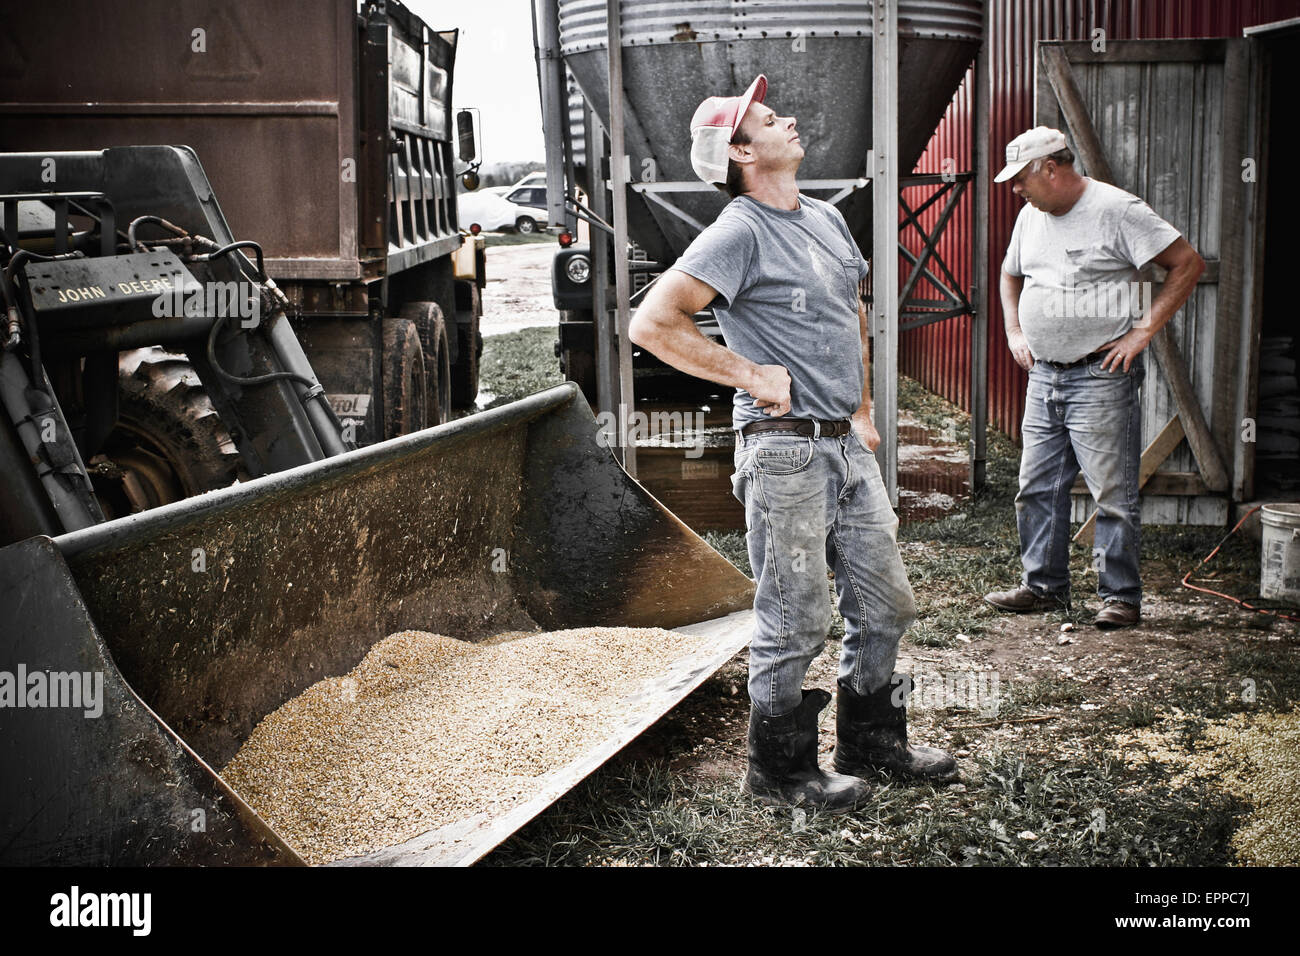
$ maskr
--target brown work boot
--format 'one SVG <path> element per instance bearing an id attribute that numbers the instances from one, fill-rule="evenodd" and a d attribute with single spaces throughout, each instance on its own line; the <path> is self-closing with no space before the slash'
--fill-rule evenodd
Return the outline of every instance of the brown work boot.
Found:
<path id="1" fill-rule="evenodd" d="M 893 681 L 886 682 L 881 688 L 862 697 L 840 682 L 838 686 L 837 709 L 837 742 L 833 761 L 836 772 L 862 778 L 873 771 L 888 771 L 926 782 L 940 784 L 957 780 L 958 770 L 954 757 L 937 748 L 908 744 L 906 698 L 910 696 L 913 684 L 909 675 L 905 691 Z"/>
<path id="2" fill-rule="evenodd" d="M 1019 613 L 1053 610 L 1068 609 L 1069 603 L 1068 596 L 1039 595 L 1027 586 L 1023 584 L 1009 591 L 992 592 L 984 596 L 984 601 L 1001 610 Z"/>
<path id="3" fill-rule="evenodd" d="M 1140 622 L 1141 615 L 1139 606 L 1118 600 L 1111 600 L 1106 602 L 1096 617 L 1094 623 L 1099 629 L 1115 629 L 1133 626 Z"/>

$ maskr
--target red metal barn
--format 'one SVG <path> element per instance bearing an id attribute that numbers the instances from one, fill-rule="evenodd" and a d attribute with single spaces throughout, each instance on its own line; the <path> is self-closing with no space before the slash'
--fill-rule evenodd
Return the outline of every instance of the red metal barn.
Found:
<path id="1" fill-rule="evenodd" d="M 1003 144 L 1035 123 L 1035 40 L 1094 40 L 1099 29 L 1108 41 L 1166 38 L 1241 38 L 1243 28 L 1300 16 L 1300 3 L 1295 0 L 1253 0 L 1226 4 L 1217 0 L 1113 0 L 994 0 L 989 7 L 985 42 L 989 44 L 989 168 L 980 172 L 990 179 L 1000 167 Z M 991 425 L 1018 440 L 1027 378 L 1006 350 L 997 291 L 1000 264 L 1020 203 L 1005 184 L 990 185 L 990 214 L 986 223 L 973 222 L 974 200 L 968 189 L 937 249 L 964 288 L 970 287 L 973 241 L 988 243 L 988 274 L 983 277 L 989 305 L 988 358 L 988 414 Z M 900 371 L 966 409 L 970 410 L 970 316 L 963 316 L 900 334 Z M 916 167 L 916 173 L 941 173 L 973 168 L 972 117 L 974 112 L 972 75 L 968 73 Z M 934 227 L 942 204 L 937 204 L 918 217 L 927 231 Z M 913 208 L 924 199 L 926 187 L 913 187 L 902 194 Z M 902 241 L 916 254 L 921 245 L 913 230 L 906 230 Z"/>

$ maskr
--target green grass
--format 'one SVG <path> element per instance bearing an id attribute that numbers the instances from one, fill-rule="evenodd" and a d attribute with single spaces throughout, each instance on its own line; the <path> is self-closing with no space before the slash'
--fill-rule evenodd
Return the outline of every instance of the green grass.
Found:
<path id="1" fill-rule="evenodd" d="M 508 246 L 525 244 L 546 243 L 558 244 L 555 236 L 542 232 L 527 235 L 513 232 L 484 232 L 485 246 L 489 248 L 496 246 Z"/>
<path id="2" fill-rule="evenodd" d="M 494 398 L 486 407 L 495 407 L 524 397 L 537 391 L 562 383 L 564 379 L 552 349 L 558 335 L 554 328 L 526 328 L 517 332 L 485 337 L 483 353 L 480 360 L 480 389 L 492 393 Z"/>

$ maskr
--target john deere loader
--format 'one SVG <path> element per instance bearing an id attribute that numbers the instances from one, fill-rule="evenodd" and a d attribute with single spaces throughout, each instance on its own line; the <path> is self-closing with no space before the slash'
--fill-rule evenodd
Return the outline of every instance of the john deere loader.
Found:
<path id="1" fill-rule="evenodd" d="M 0 155 L 0 259 L 5 307 L 0 386 L 0 864 L 152 865 L 301 864 L 304 858 L 219 775 L 266 716 L 320 680 L 347 674 L 379 640 L 408 628 L 473 640 L 502 632 L 609 625 L 682 629 L 698 636 L 695 650 L 625 695 L 581 754 L 534 776 L 516 801 L 340 863 L 468 864 L 483 855 L 688 694 L 747 641 L 751 584 L 619 468 L 575 384 L 566 384 L 505 406 L 358 449 L 334 414 L 286 316 L 286 305 L 255 242 L 232 236 L 196 155 L 183 147 L 125 147 L 92 152 Z M 171 384 L 205 426 L 223 433 L 230 486 L 159 504 L 155 448 L 121 443 L 121 410 L 132 402 L 121 356 L 144 349 L 189 365 Z M 42 174 L 57 165 L 57 190 Z M 188 460 L 181 438 L 172 459 Z"/>

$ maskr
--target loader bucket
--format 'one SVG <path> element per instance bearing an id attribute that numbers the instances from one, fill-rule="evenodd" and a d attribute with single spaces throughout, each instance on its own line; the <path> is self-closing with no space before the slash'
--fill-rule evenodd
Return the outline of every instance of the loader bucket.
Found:
<path id="1" fill-rule="evenodd" d="M 0 596 L 12 621 L 0 646 L 0 678 L 8 674 L 86 675 L 102 674 L 101 712 L 23 702 L 0 707 L 0 864 L 283 864 L 303 861 L 217 774 L 265 716 L 322 679 L 346 674 L 385 636 L 408 628 L 473 639 L 503 632 L 602 625 L 680 629 L 703 637 L 696 650 L 626 697 L 586 752 L 534 779 L 531 790 L 502 812 L 478 814 L 343 864 L 469 864 L 488 852 L 680 701 L 748 641 L 753 584 L 625 474 L 598 439 L 599 427 L 575 385 L 566 384 L 468 418 L 53 539 L 36 537 L 0 550 Z"/>

